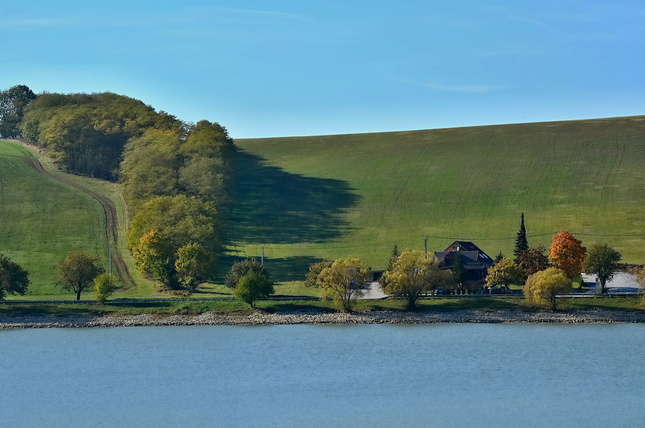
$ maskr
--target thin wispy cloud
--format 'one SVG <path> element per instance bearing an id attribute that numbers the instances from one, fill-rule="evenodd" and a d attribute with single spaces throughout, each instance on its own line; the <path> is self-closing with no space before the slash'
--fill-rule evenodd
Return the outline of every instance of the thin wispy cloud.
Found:
<path id="1" fill-rule="evenodd" d="M 509 20 L 525 23 L 537 28 L 553 36 L 566 39 L 573 41 L 611 41 L 620 38 L 617 34 L 605 31 L 565 31 L 557 29 L 551 24 L 545 20 L 532 18 L 528 18 L 511 13 L 507 13 L 505 17 Z M 583 19 L 579 17 L 578 19 Z"/>
<path id="2" fill-rule="evenodd" d="M 173 22 L 179 22 L 179 19 L 160 21 L 151 21 L 150 19 L 132 20 L 111 20 L 106 18 L 86 17 L 73 19 L 54 19 L 44 18 L 40 19 L 6 20 L 0 20 L 0 27 L 50 27 L 76 27 L 99 26 L 143 26 L 150 25 L 169 24 Z"/>
<path id="3" fill-rule="evenodd" d="M 0 20 L 0 27 L 37 27 L 58 26 L 65 25 L 69 23 L 65 21 L 52 19 L 43 18 L 41 19 L 30 19 L 8 20 Z"/>
<path id="4" fill-rule="evenodd" d="M 470 93 L 481 94 L 502 90 L 506 87 L 495 85 L 449 85 L 433 82 L 419 82 L 404 80 L 404 82 L 417 86 L 439 91 L 447 92 Z"/>
<path id="5" fill-rule="evenodd" d="M 111 26 L 132 27 L 143 27 L 165 25 L 196 25 L 211 22 L 214 16 L 227 17 L 236 16 L 240 18 L 247 17 L 253 17 L 267 21 L 295 21 L 299 22 L 312 21 L 307 16 L 275 10 L 267 10 L 219 7 L 188 8 L 187 14 L 181 12 L 172 16 L 165 14 L 154 14 L 146 16 L 135 16 L 124 18 L 120 17 L 94 16 L 55 18 L 0 19 L 0 28 L 45 27 Z"/>
<path id="6" fill-rule="evenodd" d="M 250 15 L 286 19 L 300 21 L 306 21 L 310 19 L 306 17 L 301 15 L 286 12 L 271 10 L 261 10 L 251 9 L 233 8 L 215 7 L 211 10 L 225 13 L 241 15 Z"/>

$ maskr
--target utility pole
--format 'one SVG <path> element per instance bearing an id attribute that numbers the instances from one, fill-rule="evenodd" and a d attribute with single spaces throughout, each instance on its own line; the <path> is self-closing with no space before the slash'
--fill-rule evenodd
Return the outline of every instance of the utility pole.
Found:
<path id="1" fill-rule="evenodd" d="M 265 252 L 265 248 L 266 247 L 262 246 L 262 250 L 261 263 L 262 267 L 264 264 L 264 258 Z"/>
<path id="2" fill-rule="evenodd" d="M 425 235 L 424 238 L 424 243 L 425 257 L 427 260 L 428 256 L 428 249 L 427 245 L 428 235 Z"/>
<path id="3" fill-rule="evenodd" d="M 109 244 L 108 245 L 108 271 L 109 275 L 112 275 L 112 247 L 111 243 Z"/>

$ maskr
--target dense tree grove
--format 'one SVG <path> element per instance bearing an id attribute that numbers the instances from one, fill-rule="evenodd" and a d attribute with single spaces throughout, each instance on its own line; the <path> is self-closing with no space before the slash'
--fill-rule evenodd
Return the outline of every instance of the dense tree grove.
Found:
<path id="1" fill-rule="evenodd" d="M 220 212 L 226 209 L 229 201 L 228 188 L 232 174 L 235 150 L 233 142 L 228 135 L 226 130 L 218 124 L 200 120 L 196 125 L 187 128 L 185 133 L 177 130 L 150 129 L 140 137 L 132 139 L 126 146 L 121 167 L 121 179 L 125 199 L 132 214 L 136 213 L 143 203 L 154 197 L 183 195 L 196 197 L 202 200 L 214 203 Z"/>
<path id="2" fill-rule="evenodd" d="M 57 164 L 67 171 L 99 178 L 113 180 L 117 177 L 119 164 L 124 147 L 129 139 L 139 137 L 149 128 L 179 131 L 184 125 L 174 117 L 162 112 L 157 112 L 151 107 L 138 100 L 111 93 L 87 94 L 53 94 L 45 93 L 39 95 L 25 110 L 20 127 L 21 135 L 26 141 L 44 148 Z"/>
<path id="3" fill-rule="evenodd" d="M 141 101 L 112 93 L 74 94 L 44 93 L 36 95 L 26 86 L 20 85 L 0 92 L 0 136 L 7 138 L 21 137 L 29 143 L 39 146 L 65 171 L 104 179 L 120 181 L 132 224 L 126 240 L 140 270 L 165 286 L 193 289 L 202 281 L 213 276 L 218 252 L 221 247 L 221 221 L 229 206 L 229 187 L 233 173 L 235 147 L 225 128 L 210 121 L 187 124 L 164 112 L 158 112 Z"/>
<path id="4" fill-rule="evenodd" d="M 123 194 L 132 217 L 131 225 L 128 235 L 128 244 L 140 269 L 165 286 L 173 288 L 180 286 L 193 291 L 199 282 L 209 279 L 214 273 L 217 255 L 221 247 L 222 220 L 229 204 L 228 190 L 233 172 L 234 146 L 226 130 L 218 124 L 200 120 L 195 126 L 187 126 L 180 130 L 149 129 L 142 136 L 132 139 L 127 143 L 121 165 L 121 179 Z"/>
<path id="5" fill-rule="evenodd" d="M 146 202 L 132 219 L 128 233 L 128 246 L 132 252 L 138 268 L 168 288 L 178 288 L 182 274 L 178 277 L 177 262 L 181 260 L 179 266 L 181 271 L 193 279 L 188 280 L 189 288 L 193 288 L 193 280 L 211 277 L 214 263 L 206 263 L 207 267 L 193 268 L 189 266 L 185 246 L 199 244 L 199 250 L 191 252 L 201 260 L 214 258 L 220 248 L 217 213 L 212 203 L 203 201 L 197 198 L 179 195 L 156 197 Z"/>

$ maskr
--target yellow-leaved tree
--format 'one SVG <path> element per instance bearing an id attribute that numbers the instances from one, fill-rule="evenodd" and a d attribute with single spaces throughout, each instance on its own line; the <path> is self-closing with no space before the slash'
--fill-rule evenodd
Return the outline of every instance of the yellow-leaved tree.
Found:
<path id="1" fill-rule="evenodd" d="M 489 269 L 486 279 L 486 285 L 493 287 L 497 285 L 503 286 L 516 285 L 522 285 L 526 279 L 526 274 L 522 267 L 517 264 L 512 260 L 508 258 L 503 258 Z"/>
<path id="2" fill-rule="evenodd" d="M 527 300 L 536 303 L 541 303 L 545 302 L 549 303 L 552 310 L 557 310 L 557 294 L 568 293 L 572 287 L 572 281 L 562 270 L 555 267 L 551 267 L 543 270 L 529 276 L 524 287 L 524 294 Z"/>
<path id="3" fill-rule="evenodd" d="M 453 276 L 451 270 L 441 270 L 437 267 L 439 263 L 434 256 L 427 258 L 423 252 L 419 250 L 405 250 L 393 260 L 391 269 L 385 272 L 384 277 L 386 285 L 384 291 L 389 294 L 406 299 L 408 310 L 416 310 L 416 303 L 421 295 L 431 290 L 435 289 L 452 281 Z"/>
<path id="4" fill-rule="evenodd" d="M 371 272 L 367 265 L 363 263 L 357 258 L 336 259 L 332 264 L 321 271 L 318 277 L 318 282 L 323 290 L 325 297 L 333 298 L 340 310 L 347 312 L 351 312 L 356 298 L 363 294 L 362 288 L 369 280 L 371 276 Z"/>

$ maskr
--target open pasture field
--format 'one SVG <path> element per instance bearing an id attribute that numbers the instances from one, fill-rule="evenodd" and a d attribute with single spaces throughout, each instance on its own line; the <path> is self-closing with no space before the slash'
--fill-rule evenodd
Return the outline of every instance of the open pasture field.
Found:
<path id="1" fill-rule="evenodd" d="M 0 141 L 0 251 L 29 271 L 32 284 L 29 294 L 38 295 L 61 294 L 60 289 L 56 285 L 56 264 L 65 257 L 66 253 L 73 250 L 86 250 L 107 257 L 107 244 L 105 234 L 105 218 L 99 203 L 84 193 L 47 178 L 31 166 L 28 161 L 30 156 L 25 148 L 17 142 Z"/>
<path id="2" fill-rule="evenodd" d="M 108 245 L 106 234 L 106 217 L 103 209 L 98 201 L 79 188 L 111 200 L 116 207 L 116 215 L 119 220 L 119 233 L 122 237 L 125 232 L 125 206 L 115 183 L 67 174 L 55 170 L 44 157 L 16 142 L 0 140 L 0 250 L 29 271 L 31 282 L 28 294 L 24 296 L 8 295 L 8 299 L 30 299 L 71 298 L 72 294 L 57 286 L 56 264 L 70 251 L 83 250 L 91 252 L 102 258 L 107 271 Z M 118 246 L 137 285 L 118 291 L 117 297 L 145 297 L 155 293 L 154 285 L 138 275 L 125 248 L 124 239 L 119 239 Z M 37 157 L 49 174 L 44 174 L 34 163 Z M 116 249 L 112 243 L 113 263 L 116 257 Z M 91 296 L 90 291 L 82 296 Z"/>
<path id="3" fill-rule="evenodd" d="M 422 249 L 427 234 L 429 251 L 442 250 L 455 240 L 471 240 L 493 257 L 500 252 L 511 256 L 521 212 L 525 212 L 529 245 L 549 245 L 552 235 L 563 229 L 571 230 L 586 246 L 596 241 L 607 242 L 623 253 L 625 262 L 645 264 L 645 116 L 635 117 L 368 134 L 236 140 L 241 149 L 238 164 L 239 183 L 230 228 L 231 248 L 236 255 L 259 257 L 264 246 L 266 264 L 277 279 L 300 280 L 310 262 L 355 255 L 376 269 L 385 267 L 393 246 Z"/>

